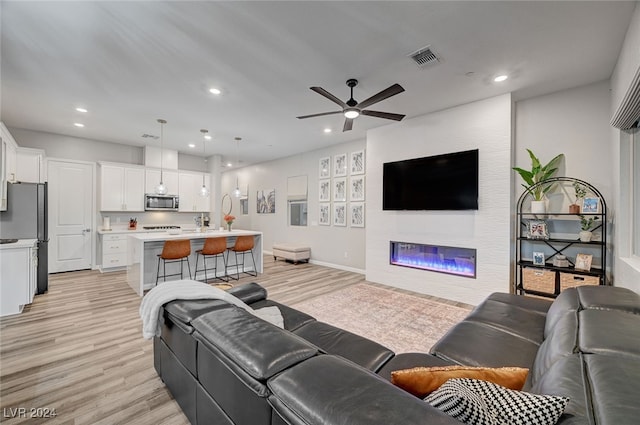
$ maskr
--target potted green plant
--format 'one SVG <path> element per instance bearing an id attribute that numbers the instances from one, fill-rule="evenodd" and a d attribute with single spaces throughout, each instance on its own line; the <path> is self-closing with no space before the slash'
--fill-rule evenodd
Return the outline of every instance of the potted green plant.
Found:
<path id="1" fill-rule="evenodd" d="M 581 230 L 579 234 L 579 237 L 582 242 L 587 242 L 591 241 L 592 235 L 592 228 L 596 226 L 596 222 L 600 218 L 597 216 L 587 218 L 583 215 L 579 215 L 580 221 Z"/>
<path id="2" fill-rule="evenodd" d="M 569 213 L 574 214 L 580 214 L 580 200 L 584 198 L 587 194 L 587 190 L 585 186 L 575 180 L 572 185 L 573 185 L 576 200 L 573 204 L 569 205 Z"/>
<path id="3" fill-rule="evenodd" d="M 545 204 L 546 193 L 552 189 L 553 185 L 549 184 L 540 184 L 550 179 L 558 170 L 557 165 L 564 156 L 562 153 L 558 155 L 549 161 L 546 165 L 542 165 L 540 161 L 530 149 L 526 149 L 531 159 L 531 170 L 527 170 L 517 167 L 512 167 L 522 178 L 526 184 L 522 184 L 526 191 L 530 193 L 532 197 L 531 208 L 531 213 L 544 213 L 546 209 Z"/>

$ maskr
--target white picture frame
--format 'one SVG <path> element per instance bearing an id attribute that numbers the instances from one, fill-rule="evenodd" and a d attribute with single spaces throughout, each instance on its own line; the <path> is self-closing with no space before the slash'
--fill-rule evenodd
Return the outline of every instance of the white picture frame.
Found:
<path id="1" fill-rule="evenodd" d="M 540 266 L 544 266 L 545 264 L 545 256 L 544 252 L 533 252 L 533 257 L 532 261 L 533 265 Z"/>
<path id="2" fill-rule="evenodd" d="M 592 213 L 596 213 L 594 214 L 600 213 L 600 198 L 596 197 L 586 197 L 582 199 L 582 204 L 581 213 L 585 214 Z"/>
<path id="3" fill-rule="evenodd" d="M 358 150 L 360 151 L 351 152 L 350 157 L 350 175 L 359 175 L 365 173 L 365 150 Z"/>
<path id="4" fill-rule="evenodd" d="M 328 226 L 331 224 L 330 218 L 331 218 L 330 212 L 331 213 L 330 203 L 320 203 L 319 206 L 319 214 L 318 221 L 319 225 Z"/>
<path id="5" fill-rule="evenodd" d="M 346 208 L 346 203 L 342 202 L 333 204 L 333 222 L 334 226 L 345 227 L 346 225 L 346 217 L 347 213 Z"/>
<path id="6" fill-rule="evenodd" d="M 324 180 L 319 180 L 319 198 L 318 198 L 320 202 L 329 202 L 331 199 L 331 181 L 328 179 Z"/>
<path id="7" fill-rule="evenodd" d="M 349 204 L 350 218 L 350 223 L 351 227 L 361 228 L 365 227 L 365 202 L 354 202 Z"/>
<path id="8" fill-rule="evenodd" d="M 365 176 L 356 176 L 350 178 L 349 191 L 350 196 L 349 197 L 350 201 L 365 201 Z"/>
<path id="9" fill-rule="evenodd" d="M 347 176 L 347 153 L 342 153 L 344 154 L 339 154 L 334 156 L 333 169 L 333 176 L 336 177 Z"/>
<path id="10" fill-rule="evenodd" d="M 319 178 L 329 178 L 331 173 L 331 158 L 329 157 L 323 157 L 319 159 L 319 175 L 318 173 Z"/>
<path id="11" fill-rule="evenodd" d="M 337 178 L 333 180 L 333 190 L 332 188 L 333 196 L 333 201 L 338 202 L 343 202 L 347 200 L 347 178 Z"/>

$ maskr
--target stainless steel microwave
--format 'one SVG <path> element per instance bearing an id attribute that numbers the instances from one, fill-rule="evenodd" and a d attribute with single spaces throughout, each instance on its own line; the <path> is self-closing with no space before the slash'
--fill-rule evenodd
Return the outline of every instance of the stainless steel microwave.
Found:
<path id="1" fill-rule="evenodd" d="M 149 194 L 145 194 L 145 210 L 150 211 L 178 211 L 179 207 L 179 196 L 175 195 L 165 195 Z"/>

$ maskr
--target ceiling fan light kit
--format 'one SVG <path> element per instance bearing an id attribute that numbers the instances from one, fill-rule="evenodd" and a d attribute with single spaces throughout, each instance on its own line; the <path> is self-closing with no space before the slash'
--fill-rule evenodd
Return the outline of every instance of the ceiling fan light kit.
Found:
<path id="1" fill-rule="evenodd" d="M 323 96 L 342 107 L 342 111 L 336 111 L 300 116 L 296 118 L 303 119 L 315 117 L 342 113 L 345 117 L 345 121 L 343 131 L 348 131 L 352 129 L 354 119 L 361 115 L 393 120 L 401 121 L 406 115 L 385 112 L 366 110 L 365 108 L 393 96 L 403 92 L 404 88 L 397 83 L 361 102 L 357 102 L 353 97 L 353 89 L 359 82 L 355 79 L 348 79 L 345 84 L 350 88 L 351 94 L 350 99 L 345 102 L 341 100 L 321 87 L 310 87 L 311 90 Z"/>

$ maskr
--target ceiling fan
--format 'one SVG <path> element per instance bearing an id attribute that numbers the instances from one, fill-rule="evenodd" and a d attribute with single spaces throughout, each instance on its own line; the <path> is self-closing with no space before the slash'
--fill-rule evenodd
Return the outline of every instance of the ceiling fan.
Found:
<path id="1" fill-rule="evenodd" d="M 352 129 L 353 124 L 353 120 L 361 114 L 374 117 L 400 121 L 405 117 L 405 115 L 369 110 L 365 108 L 404 91 L 404 88 L 397 83 L 361 102 L 357 102 L 353 97 L 353 89 L 359 82 L 355 79 L 349 79 L 346 83 L 351 90 L 351 95 L 350 99 L 344 102 L 321 87 L 310 87 L 310 89 L 334 102 L 342 107 L 342 111 L 327 112 L 296 117 L 302 119 L 327 115 L 343 113 L 345 117 L 345 121 L 343 131 L 348 131 Z"/>

